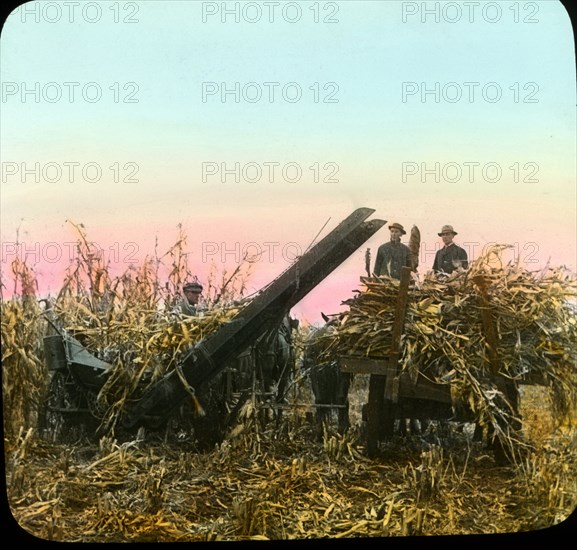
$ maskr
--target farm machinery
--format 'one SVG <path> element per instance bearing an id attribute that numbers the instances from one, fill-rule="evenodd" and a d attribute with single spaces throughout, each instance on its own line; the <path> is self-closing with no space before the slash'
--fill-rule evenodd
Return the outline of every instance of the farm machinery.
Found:
<path id="1" fill-rule="evenodd" d="M 271 326 L 278 324 L 289 311 L 385 224 L 386 220 L 368 219 L 375 211 L 369 208 L 358 208 L 327 235 L 295 261 L 289 268 L 262 290 L 229 321 L 194 345 L 177 366 L 162 378 L 147 387 L 140 398 L 123 404 L 117 425 L 123 432 L 134 433 L 142 427 L 157 430 L 168 424 L 192 393 L 208 413 L 202 422 L 208 436 L 207 445 L 218 441 L 224 414 L 220 402 L 212 399 L 211 385 L 223 372 L 231 360 L 257 340 Z M 51 381 L 45 404 L 40 414 L 40 425 L 47 431 L 54 430 L 57 426 L 89 421 L 98 426 L 101 414 L 97 402 L 97 396 L 108 380 L 112 369 L 111 364 L 93 355 L 74 337 L 64 332 L 44 337 L 44 348 Z"/>
<path id="2" fill-rule="evenodd" d="M 392 437 L 395 424 L 404 419 L 475 424 L 482 427 L 499 461 L 509 461 L 514 450 L 511 441 L 520 441 L 519 402 L 519 384 L 557 385 L 564 394 L 574 378 L 572 366 L 565 350 L 573 332 L 559 333 L 559 314 L 546 299 L 536 300 L 523 309 L 532 312 L 545 301 L 546 310 L 519 325 L 516 313 L 508 321 L 499 315 L 496 300 L 508 288 L 523 301 L 526 291 L 533 297 L 538 291 L 548 298 L 554 288 L 562 295 L 571 295 L 570 284 L 556 274 L 533 289 L 534 279 L 513 271 L 511 280 L 497 274 L 507 284 L 496 293 L 490 271 L 469 269 L 463 276 L 469 282 L 467 300 L 470 317 L 456 321 L 459 330 L 469 327 L 474 333 L 452 335 L 459 340 L 458 357 L 445 355 L 448 331 L 441 325 L 425 326 L 426 331 L 433 332 L 440 359 L 434 366 L 447 367 L 447 374 L 455 374 L 455 364 L 462 365 L 459 372 L 477 393 L 469 392 L 466 402 L 454 396 L 455 384 L 428 372 L 431 360 L 420 348 L 407 351 L 408 333 L 418 325 L 414 308 L 407 323 L 407 310 L 414 306 L 411 269 L 403 268 L 400 281 L 388 286 L 393 292 L 387 311 L 394 314 L 391 328 L 379 329 L 380 316 L 384 309 L 379 301 L 377 317 L 368 315 L 369 326 L 353 333 L 362 345 L 353 353 L 348 345 L 335 356 L 336 371 L 344 376 L 369 375 L 368 397 L 363 414 L 366 425 L 366 451 L 370 458 L 379 455 L 380 443 Z M 368 218 L 376 211 L 360 207 L 262 290 L 227 322 L 195 343 L 167 373 L 153 379 L 142 377 L 136 390 L 115 407 L 115 434 L 133 434 L 142 429 L 159 432 L 166 431 L 183 417 L 190 420 L 195 437 L 201 446 L 210 447 L 220 442 L 239 411 L 242 396 L 232 404 L 223 399 L 230 363 L 254 345 L 270 328 L 281 324 L 290 310 L 382 227 L 387 221 Z M 45 357 L 52 378 L 46 401 L 40 412 L 40 427 L 49 432 L 57 432 L 60 425 L 90 425 L 98 433 L 104 415 L 98 398 L 114 371 L 113 364 L 95 356 L 70 334 L 62 331 L 44 338 Z M 448 303 L 430 304 L 435 312 L 458 310 L 458 297 L 449 298 Z M 387 340 L 386 353 L 375 353 L 374 329 Z M 423 360 L 415 370 L 404 368 L 407 355 L 420 355 Z M 312 408 L 348 407 L 335 401 L 310 403 Z M 205 414 L 198 417 L 191 413 L 198 402 Z M 450 289 L 444 282 L 438 282 L 444 294 Z M 375 282 L 370 274 L 360 282 Z M 503 350 L 511 351 L 504 362 Z M 440 323 L 441 313 L 432 316 Z M 553 316 L 546 322 L 545 314 Z"/>

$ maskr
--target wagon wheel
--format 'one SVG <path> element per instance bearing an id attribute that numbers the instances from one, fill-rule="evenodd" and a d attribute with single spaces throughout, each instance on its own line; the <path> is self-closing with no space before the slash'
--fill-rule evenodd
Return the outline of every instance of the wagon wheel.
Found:
<path id="1" fill-rule="evenodd" d="M 383 403 L 381 414 L 381 438 L 384 440 L 388 440 L 392 437 L 394 432 L 395 416 L 395 407 L 394 403 L 389 400 L 385 399 Z"/>
<path id="2" fill-rule="evenodd" d="M 41 436 L 48 438 L 50 435 L 52 440 L 57 440 L 62 428 L 64 421 L 62 413 L 58 412 L 60 408 L 64 406 L 64 382 L 63 375 L 59 370 L 52 373 L 45 398 L 39 410 L 38 425 Z"/>
<path id="3" fill-rule="evenodd" d="M 226 395 L 222 387 L 222 382 L 218 376 L 216 381 L 212 383 L 205 393 L 198 398 L 203 410 L 201 416 L 194 416 L 192 421 L 197 446 L 201 451 L 210 450 L 216 445 L 221 443 L 224 439 L 225 435 L 227 419 L 227 412 Z"/>
<path id="4" fill-rule="evenodd" d="M 53 442 L 60 441 L 67 437 L 71 428 L 69 417 L 70 413 L 67 411 L 76 409 L 76 398 L 70 393 L 71 382 L 69 372 L 58 370 L 52 373 L 46 397 L 39 416 L 39 426 L 41 434 L 51 439 Z"/>

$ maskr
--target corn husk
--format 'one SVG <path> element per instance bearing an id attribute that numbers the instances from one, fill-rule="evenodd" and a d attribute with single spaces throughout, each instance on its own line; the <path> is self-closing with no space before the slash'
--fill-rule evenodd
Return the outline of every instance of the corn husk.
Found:
<path id="1" fill-rule="evenodd" d="M 495 266 L 495 256 L 506 247 L 500 244 L 474 262 L 468 270 L 460 270 L 442 279 L 429 272 L 422 278 L 413 275 L 408 294 L 408 300 L 398 368 L 409 373 L 414 381 L 420 372 L 440 384 L 449 385 L 455 402 L 465 404 L 472 409 L 483 425 L 503 425 L 502 416 L 512 420 L 513 411 L 497 411 L 495 396 L 501 391 L 496 379 L 501 378 L 520 383 L 538 383 L 552 388 L 559 415 L 567 414 L 575 407 L 577 382 L 574 356 L 577 331 L 575 312 L 577 289 L 575 274 L 561 267 L 532 272 L 512 263 L 505 266 Z M 391 352 L 393 326 L 400 281 L 384 277 L 362 279 L 362 288 L 355 297 L 344 303 L 349 307 L 337 329 L 324 336 L 324 352 L 327 356 L 352 355 L 387 358 Z M 485 282 L 490 314 L 497 340 L 493 350 L 482 319 L 482 304 L 479 277 Z"/>

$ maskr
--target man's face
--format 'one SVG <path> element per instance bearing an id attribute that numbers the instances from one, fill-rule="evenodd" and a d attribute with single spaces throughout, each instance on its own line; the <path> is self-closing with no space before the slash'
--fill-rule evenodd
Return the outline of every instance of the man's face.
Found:
<path id="1" fill-rule="evenodd" d="M 441 236 L 442 239 L 444 244 L 446 245 L 450 244 L 453 240 L 454 234 L 451 232 L 443 232 Z"/>
<path id="2" fill-rule="evenodd" d="M 189 291 L 189 290 L 184 292 L 185 296 L 189 303 L 189 304 L 194 305 L 198 304 L 201 294 L 197 292 Z"/>
<path id="3" fill-rule="evenodd" d="M 396 242 L 400 241 L 401 236 L 401 232 L 400 230 L 396 228 L 392 228 L 391 230 L 390 228 L 390 239 L 392 242 Z"/>

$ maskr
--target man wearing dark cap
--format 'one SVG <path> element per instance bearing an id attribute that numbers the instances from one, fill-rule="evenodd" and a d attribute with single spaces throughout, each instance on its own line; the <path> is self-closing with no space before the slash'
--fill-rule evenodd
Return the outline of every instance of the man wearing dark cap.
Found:
<path id="1" fill-rule="evenodd" d="M 396 279 L 400 279 L 402 266 L 412 267 L 412 256 L 410 248 L 400 241 L 402 235 L 407 234 L 403 227 L 398 223 L 393 223 L 389 225 L 390 235 L 390 241 L 382 245 L 378 248 L 373 273 L 378 276 L 388 276 Z"/>
<path id="2" fill-rule="evenodd" d="M 442 238 L 444 245 L 436 254 L 433 266 L 433 270 L 436 274 L 441 273 L 451 274 L 455 270 L 460 268 L 467 269 L 468 265 L 468 257 L 465 250 L 453 242 L 453 237 L 458 234 L 451 225 L 444 225 L 438 235 Z"/>
<path id="3" fill-rule="evenodd" d="M 192 283 L 187 283 L 183 286 L 184 298 L 180 304 L 180 309 L 183 314 L 193 316 L 198 314 L 198 304 L 200 300 L 203 289 L 203 286 L 197 282 L 190 282 Z"/>

